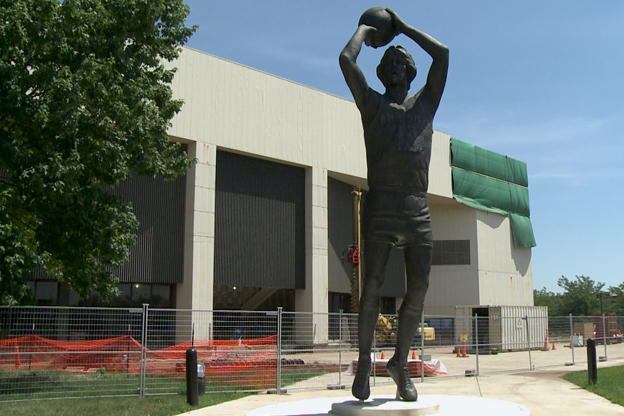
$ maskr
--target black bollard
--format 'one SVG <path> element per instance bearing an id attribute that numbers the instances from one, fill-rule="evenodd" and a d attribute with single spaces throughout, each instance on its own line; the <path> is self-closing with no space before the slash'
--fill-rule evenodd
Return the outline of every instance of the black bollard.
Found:
<path id="1" fill-rule="evenodd" d="M 197 352 L 194 348 L 189 348 L 186 352 L 186 381 L 187 399 L 187 403 L 193 406 L 198 406 L 198 384 L 197 361 Z"/>
<path id="2" fill-rule="evenodd" d="M 597 371 L 596 348 L 596 343 L 594 339 L 591 338 L 587 340 L 587 352 L 588 374 L 588 383 L 591 385 L 597 383 Z"/>

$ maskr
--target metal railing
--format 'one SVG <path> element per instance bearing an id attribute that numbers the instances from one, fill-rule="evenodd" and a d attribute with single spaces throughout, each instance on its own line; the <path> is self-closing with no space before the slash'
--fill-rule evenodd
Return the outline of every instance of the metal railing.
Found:
<path id="1" fill-rule="evenodd" d="M 142 308 L 118 309 L 104 308 L 14 307 L 0 308 L 0 401 L 79 397 L 137 396 L 185 393 L 185 351 L 192 346 L 198 353 L 198 362 L 204 364 L 204 378 L 199 381 L 206 393 L 269 391 L 280 394 L 287 390 L 310 389 L 343 389 L 351 385 L 357 364 L 358 350 L 357 314 L 287 312 L 280 309 L 267 312 L 154 309 L 145 304 Z M 585 342 L 590 336 L 598 342 L 599 362 L 624 357 L 622 338 L 624 318 L 606 315 L 586 317 L 474 316 L 434 316 L 424 315 L 408 357 L 408 367 L 413 380 L 425 382 L 428 377 L 459 377 L 539 369 L 553 366 L 576 365 L 586 363 Z M 393 353 L 396 340 L 397 316 L 386 315 L 379 318 L 374 339 L 372 385 L 392 383 L 385 371 L 385 363 Z"/>

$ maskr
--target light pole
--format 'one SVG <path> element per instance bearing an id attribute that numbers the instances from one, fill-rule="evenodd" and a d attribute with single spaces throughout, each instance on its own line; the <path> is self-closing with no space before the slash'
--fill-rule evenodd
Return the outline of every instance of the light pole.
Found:
<path id="1" fill-rule="evenodd" d="M 609 298 L 617 297 L 617 295 L 611 292 L 603 292 L 602 289 L 599 293 L 600 308 L 600 312 L 602 316 L 604 314 L 603 309 L 603 293 L 605 293 Z"/>

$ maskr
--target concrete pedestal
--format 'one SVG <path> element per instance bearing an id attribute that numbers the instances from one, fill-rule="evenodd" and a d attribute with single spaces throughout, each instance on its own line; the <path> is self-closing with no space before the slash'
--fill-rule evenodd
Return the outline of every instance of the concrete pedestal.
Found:
<path id="1" fill-rule="evenodd" d="M 440 406 L 439 402 L 430 396 L 425 396 L 414 402 L 410 402 L 383 397 L 373 396 L 374 398 L 364 401 L 354 399 L 333 403 L 331 409 L 331 414 L 339 416 L 422 416 L 436 414 L 439 412 Z"/>
<path id="2" fill-rule="evenodd" d="M 248 413 L 247 416 L 318 416 L 323 415 L 334 416 L 371 416 L 375 415 L 392 416 L 420 416 L 425 415 L 448 416 L 530 416 L 530 411 L 527 407 L 511 402 L 496 399 L 468 396 L 434 395 L 422 395 L 417 402 L 405 402 L 388 395 L 373 396 L 362 403 L 352 397 L 332 398 L 322 398 L 281 403 L 262 407 Z"/>

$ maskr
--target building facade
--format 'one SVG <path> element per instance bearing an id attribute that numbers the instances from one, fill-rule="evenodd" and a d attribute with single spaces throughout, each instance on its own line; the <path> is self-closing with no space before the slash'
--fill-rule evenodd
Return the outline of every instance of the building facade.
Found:
<path id="1" fill-rule="evenodd" d="M 360 115 L 353 102 L 186 47 L 175 65 L 179 69 L 173 83 L 174 96 L 185 100 L 184 108 L 174 119 L 170 131 L 171 139 L 187 144 L 190 156 L 197 158 L 197 162 L 187 175 L 183 281 L 177 284 L 176 306 L 180 308 L 207 309 L 256 309 L 273 297 L 297 311 L 326 312 L 345 305 L 344 296 L 349 294 L 349 270 L 341 261 L 344 249 L 352 242 L 352 191 L 354 186 L 366 190 L 366 161 Z M 457 201 L 453 195 L 450 135 L 434 131 L 429 192 L 435 244 L 431 283 L 425 306 L 426 314 L 453 315 L 455 305 L 533 305 L 531 247 L 515 247 L 509 218 L 498 213 L 477 209 Z M 388 309 L 398 306 L 405 290 L 401 254 L 397 249 L 392 257 L 383 294 Z"/>
<path id="2" fill-rule="evenodd" d="M 178 141 L 197 162 L 185 175 L 170 183 L 157 179 L 137 178 L 115 190 L 132 203 L 141 225 L 137 245 L 131 249 L 131 259 L 119 272 L 123 297 L 128 304 L 147 302 L 161 306 L 199 310 L 274 310 L 278 305 L 289 311 L 327 313 L 348 310 L 350 265 L 343 263 L 344 250 L 353 243 L 353 187 L 366 191 L 366 158 L 360 115 L 354 102 L 186 47 L 177 61 L 170 64 L 179 68 L 172 85 L 174 97 L 186 101 L 180 113 L 174 118 L 169 132 L 172 141 Z M 457 305 L 533 306 L 531 246 L 517 247 L 512 230 L 512 217 L 497 209 L 485 209 L 473 199 L 459 198 L 452 189 L 456 167 L 452 164 L 452 139 L 448 134 L 434 131 L 428 190 L 434 237 L 434 257 L 425 309 L 427 315 L 453 316 Z M 405 291 L 404 269 L 401 250 L 393 250 L 382 295 L 382 311 L 390 313 L 397 311 Z M 39 300 L 45 304 L 78 304 L 78 300 L 64 286 L 43 280 L 32 283 Z M 327 324 L 319 314 L 317 342 L 327 338 Z"/>

